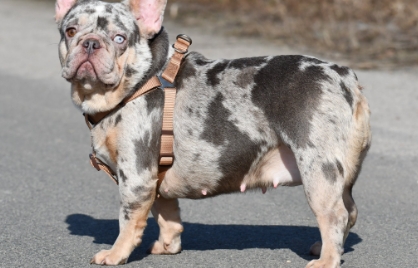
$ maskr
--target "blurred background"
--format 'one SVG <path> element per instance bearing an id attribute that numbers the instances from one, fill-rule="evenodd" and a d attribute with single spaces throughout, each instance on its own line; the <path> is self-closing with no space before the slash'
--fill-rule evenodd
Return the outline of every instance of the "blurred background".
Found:
<path id="1" fill-rule="evenodd" d="M 254 38 L 260 37 L 284 45 L 294 47 L 298 50 L 333 58 L 345 62 L 352 67 L 363 69 L 380 68 L 391 68 L 418 64 L 418 1 L 414 0 L 317 0 L 313 1 L 305 0 L 299 1 L 287 0 L 176 0 L 167 2 L 166 18 L 179 22 L 186 26 L 193 26 L 206 27 L 228 35 L 249 37 Z M 119 2 L 115 0 L 107 0 L 107 2 Z"/>
<path id="2" fill-rule="evenodd" d="M 171 17 L 190 25 L 208 25 L 208 21 L 211 28 L 215 27 L 229 34 L 254 37 L 263 37 L 282 44 L 293 46 L 308 52 L 316 52 L 323 55 L 349 61 L 350 65 L 357 68 L 382 68 L 418 64 L 418 1 L 414 0 L 327 0 L 305 1 L 283 0 L 177 0 L 169 2 L 169 9 Z"/>
<path id="3" fill-rule="evenodd" d="M 358 68 L 383 68 L 418 64 L 418 1 L 414 0 L 321 0 L 309 1 L 279 0 L 177 0 L 169 2 L 169 16 L 189 25 L 205 25 L 212 28 L 214 27 L 228 34 L 253 37 L 261 37 L 308 52 L 313 52 L 339 59 L 348 61 L 351 66 Z"/>

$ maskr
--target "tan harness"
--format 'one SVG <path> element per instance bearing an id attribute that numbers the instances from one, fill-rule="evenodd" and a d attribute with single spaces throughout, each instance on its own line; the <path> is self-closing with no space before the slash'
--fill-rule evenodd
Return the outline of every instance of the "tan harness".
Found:
<path id="1" fill-rule="evenodd" d="M 181 63 L 184 56 L 188 51 L 188 47 L 192 44 L 192 40 L 186 35 L 181 34 L 176 37 L 176 42 L 173 46 L 174 52 L 168 64 L 161 77 L 154 76 L 147 81 L 142 87 L 131 96 L 125 99 L 113 109 L 109 111 L 101 112 L 91 115 L 85 114 L 85 121 L 91 132 L 93 126 L 90 124 L 97 124 L 109 114 L 121 108 L 129 102 L 139 97 L 156 88 L 164 88 L 164 99 L 163 120 L 162 127 L 161 144 L 159 160 L 158 181 L 158 186 L 160 185 L 166 172 L 171 166 L 174 160 L 173 145 L 174 140 L 173 129 L 173 116 L 176 94 L 176 89 L 174 85 L 175 78 L 180 68 Z M 118 185 L 118 179 L 116 173 L 107 165 L 97 157 L 93 144 L 91 140 L 92 148 L 92 152 L 89 156 L 91 165 L 99 171 L 102 170 Z"/>

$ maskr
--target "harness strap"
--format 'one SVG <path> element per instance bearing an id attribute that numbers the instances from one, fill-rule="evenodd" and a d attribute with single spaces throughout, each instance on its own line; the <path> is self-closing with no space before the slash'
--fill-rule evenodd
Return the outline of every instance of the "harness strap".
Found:
<path id="1" fill-rule="evenodd" d="M 171 166 L 174 160 L 173 145 L 174 141 L 173 124 L 174 107 L 176 95 L 176 89 L 174 85 L 174 81 L 180 68 L 180 66 L 185 54 L 188 52 L 188 48 L 192 42 L 188 36 L 184 35 L 178 35 L 177 40 L 173 47 L 175 51 L 162 75 L 162 78 L 169 82 L 165 85 L 164 80 L 163 82 L 165 94 L 165 98 L 163 116 L 161 143 L 160 154 L 159 170 L 161 170 L 161 166 Z"/>
<path id="2" fill-rule="evenodd" d="M 175 51 L 163 74 L 162 75 L 163 78 L 171 83 L 174 83 L 175 78 L 179 70 L 182 60 L 184 56 L 188 51 L 188 47 L 190 46 L 192 42 L 190 38 L 186 35 L 181 34 L 177 36 L 177 40 L 173 47 Z"/>
<path id="3" fill-rule="evenodd" d="M 132 96 L 122 101 L 124 105 L 140 96 L 145 94 L 150 91 L 161 86 L 160 80 L 155 76 L 153 76 L 142 86 L 140 90 L 136 91 Z"/>
<path id="4" fill-rule="evenodd" d="M 110 168 L 110 167 L 105 164 L 98 158 L 97 159 L 96 155 L 94 151 L 93 153 L 89 155 L 90 159 L 90 164 L 99 171 L 102 170 L 117 184 L 118 184 L 118 180 L 117 176 Z"/>
<path id="5" fill-rule="evenodd" d="M 129 102 L 135 99 L 140 96 L 145 94 L 150 91 L 154 89 L 162 86 L 162 85 L 159 79 L 155 76 L 153 76 L 137 91 L 131 96 L 130 97 L 125 99 L 114 108 L 109 111 L 100 112 L 93 114 L 84 114 L 86 121 L 86 123 L 90 130 L 92 129 L 91 123 L 92 124 L 97 124 L 107 116 L 113 112 L 120 109 L 121 108 Z"/>
<path id="6" fill-rule="evenodd" d="M 119 109 L 129 102 L 139 97 L 156 88 L 161 87 L 164 89 L 164 104 L 160 154 L 158 176 L 157 192 L 166 172 L 172 164 L 174 160 L 173 143 L 174 143 L 173 122 L 173 118 L 176 93 L 176 89 L 174 85 L 175 78 L 180 68 L 181 63 L 184 56 L 188 51 L 188 47 L 191 45 L 192 41 L 187 35 L 178 35 L 176 42 L 173 46 L 174 52 L 161 77 L 154 76 L 147 81 L 143 86 L 130 97 L 125 99 L 118 105 L 110 111 L 95 113 L 97 114 L 91 115 L 85 114 L 85 120 L 87 125 L 90 130 L 93 128 L 91 124 L 97 124 L 109 114 Z M 118 184 L 117 174 L 107 165 L 97 158 L 92 141 L 92 154 L 90 154 L 90 164 L 99 171 L 102 170 L 113 180 Z"/>

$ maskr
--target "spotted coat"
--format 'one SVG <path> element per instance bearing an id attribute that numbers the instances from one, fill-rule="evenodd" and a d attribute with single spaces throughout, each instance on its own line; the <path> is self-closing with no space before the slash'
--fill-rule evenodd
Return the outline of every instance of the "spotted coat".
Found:
<path id="1" fill-rule="evenodd" d="M 164 99 L 163 89 L 156 89 L 130 102 L 108 115 L 91 129 L 92 143 L 97 155 L 115 171 L 119 180 L 121 203 L 119 216 L 120 233 L 112 249 L 99 252 L 91 262 L 99 264 L 118 264 L 126 262 L 134 247 L 140 244 L 147 217 L 150 209 L 160 226 L 160 236 L 150 249 L 153 254 L 174 254 L 181 250 L 180 234 L 182 230 L 177 198 L 203 198 L 221 194 L 261 188 L 263 192 L 272 187 L 303 185 L 308 202 L 317 217 L 323 243 L 315 244 L 310 251 L 322 257 L 309 263 L 308 267 L 338 267 L 344 242 L 357 217 L 357 211 L 351 192 L 370 144 L 369 108 L 355 74 L 351 69 L 311 57 L 298 55 L 274 56 L 234 59 L 210 60 L 195 51 L 186 55 L 175 81 L 177 92 L 174 114 L 174 164 L 166 173 L 157 194 L 158 163 Z M 88 114 L 111 110 L 141 87 L 150 77 L 161 74 L 173 52 L 164 29 L 158 31 L 165 5 L 165 0 L 129 0 L 113 4 L 90 0 L 57 0 L 56 18 L 61 36 L 59 51 L 63 77 L 71 83 L 71 99 L 79 109 Z"/>

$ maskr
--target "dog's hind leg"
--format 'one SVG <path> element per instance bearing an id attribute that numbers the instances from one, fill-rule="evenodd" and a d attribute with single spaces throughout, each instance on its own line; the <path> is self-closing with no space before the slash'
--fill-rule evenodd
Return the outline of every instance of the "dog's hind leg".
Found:
<path id="1" fill-rule="evenodd" d="M 362 163 L 366 155 L 371 143 L 371 135 L 369 121 L 369 108 L 366 100 L 361 94 L 353 112 L 352 124 L 348 132 L 346 141 L 340 149 L 336 147 L 331 148 L 324 144 L 324 151 L 318 155 L 326 155 L 327 151 L 332 153 L 328 155 L 328 159 L 333 155 L 340 155 L 339 160 L 328 162 L 324 162 L 312 160 L 309 166 L 301 164 L 303 182 L 308 201 L 317 219 L 320 229 L 322 242 L 315 243 L 311 248 L 311 253 L 315 255 L 320 255 L 320 259 L 311 261 L 306 267 L 339 267 L 344 244 L 348 236 L 350 229 L 355 225 L 358 212 L 352 194 L 352 189 L 357 178 L 360 172 Z"/>
<path id="2" fill-rule="evenodd" d="M 348 217 L 347 226 L 345 230 L 343 241 L 343 245 L 344 245 L 349 233 L 350 229 L 355 225 L 357 218 L 358 212 L 357 207 L 352 196 L 352 185 L 344 188 L 343 193 L 343 199 L 344 205 L 348 212 Z M 310 253 L 311 255 L 320 256 L 321 253 L 322 243 L 320 240 L 312 245 L 310 249 Z"/>
<path id="3" fill-rule="evenodd" d="M 347 223 L 347 227 L 344 236 L 344 244 L 348 236 L 350 229 L 355 225 L 357 218 L 358 212 L 357 207 L 352 196 L 352 186 L 351 186 L 344 188 L 343 198 L 344 204 L 349 214 L 348 222 Z"/>
<path id="4" fill-rule="evenodd" d="M 175 254 L 181 252 L 181 234 L 183 230 L 183 227 L 181 223 L 179 203 L 177 199 L 166 199 L 161 196 L 155 200 L 151 211 L 160 228 L 159 240 L 155 241 L 149 250 L 153 254 Z"/>
<path id="5" fill-rule="evenodd" d="M 328 163 L 316 163 L 316 167 L 311 166 L 311 173 L 303 175 L 304 188 L 310 206 L 317 219 L 321 235 L 322 247 L 320 243 L 316 243 L 312 248 L 316 250 L 320 250 L 320 259 L 311 261 L 306 267 L 311 268 L 321 267 L 332 268 L 340 267 L 341 254 L 343 253 L 343 249 L 344 235 L 346 231 L 349 215 L 344 203 L 343 197 L 344 185 L 344 181 L 342 177 L 338 172 L 338 168 L 336 164 L 332 164 Z"/>
<path id="6" fill-rule="evenodd" d="M 349 155 L 353 157 L 349 158 L 348 164 L 353 167 L 352 168 L 347 175 L 349 176 L 345 178 L 345 186 L 343 196 L 345 206 L 349 213 L 348 225 L 344 237 L 344 243 L 346 240 L 350 230 L 356 223 L 358 211 L 352 195 L 352 189 L 357 178 L 361 170 L 362 163 L 371 145 L 371 133 L 369 121 L 370 113 L 366 99 L 360 94 L 358 103 L 355 112 L 355 127 L 353 130 L 354 133 L 349 141 Z"/>
<path id="7" fill-rule="evenodd" d="M 344 235 L 343 241 L 343 245 L 344 245 L 349 233 L 350 229 L 355 225 L 357 218 L 358 212 L 357 207 L 352 196 L 352 185 L 344 188 L 343 195 L 343 200 L 346 210 L 347 208 L 348 214 L 348 220 L 346 229 Z M 321 241 L 318 241 L 311 246 L 310 250 L 310 254 L 316 256 L 320 256 L 321 253 L 322 243 Z"/>

